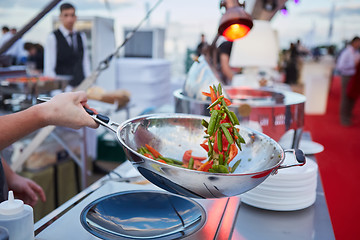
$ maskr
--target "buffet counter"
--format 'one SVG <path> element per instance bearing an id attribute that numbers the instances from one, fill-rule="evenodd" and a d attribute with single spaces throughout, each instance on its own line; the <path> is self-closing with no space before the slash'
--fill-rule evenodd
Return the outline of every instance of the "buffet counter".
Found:
<path id="1" fill-rule="evenodd" d="M 204 226 L 183 239 L 277 239 L 335 239 L 323 190 L 321 180 L 318 174 L 316 196 L 316 200 L 314 204 L 304 209 L 295 211 L 273 211 L 256 208 L 240 202 L 241 197 L 236 197 L 216 199 L 192 199 L 201 205 L 205 210 L 207 218 Z M 135 171 L 128 161 L 127 161 L 118 167 L 113 172 L 99 180 L 89 187 L 84 190 L 35 224 L 35 239 L 72 239 L 75 235 L 78 240 L 85 239 L 100 239 L 87 231 L 82 225 L 80 219 L 81 214 L 85 207 L 94 201 L 109 194 L 125 192 L 140 191 L 152 191 L 165 192 L 152 184 L 145 181 L 143 177 L 138 175 L 122 178 L 118 176 Z M 315 159 L 310 156 L 309 159 Z"/>

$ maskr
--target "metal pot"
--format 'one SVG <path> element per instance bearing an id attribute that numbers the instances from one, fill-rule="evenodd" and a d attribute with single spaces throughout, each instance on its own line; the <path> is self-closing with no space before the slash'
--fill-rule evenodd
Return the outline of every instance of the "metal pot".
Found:
<path id="1" fill-rule="evenodd" d="M 286 91 L 276 91 L 269 89 L 254 89 L 246 87 L 240 87 L 228 86 L 223 88 L 233 103 L 229 108 L 232 111 L 237 115 L 241 126 L 246 126 L 256 130 L 262 132 L 277 141 L 290 129 L 294 130 L 293 140 L 291 144 L 292 148 L 297 148 L 300 140 L 304 123 L 304 116 L 305 96 L 297 93 Z M 196 99 L 189 97 L 184 94 L 182 89 L 178 89 L 173 93 L 175 100 L 175 113 L 182 113 L 209 116 L 209 110 L 206 108 L 212 103 L 209 101 Z"/>
<path id="2" fill-rule="evenodd" d="M 170 192 L 193 198 L 217 198 L 234 196 L 245 192 L 255 187 L 262 182 L 271 174 L 275 174 L 279 168 L 283 168 L 295 166 L 300 166 L 305 164 L 305 158 L 303 154 L 300 150 L 288 150 L 284 151 L 278 143 L 266 135 L 257 131 L 244 127 L 240 127 L 240 133 L 246 141 L 238 155 L 233 159 L 232 165 L 239 159 L 241 159 L 241 163 L 234 173 L 230 174 L 213 173 L 191 170 L 170 165 L 159 162 L 146 157 L 138 153 L 136 149 L 148 144 L 156 149 L 164 156 L 181 160 L 186 150 L 193 150 L 193 156 L 206 156 L 206 152 L 201 148 L 200 143 L 203 142 L 204 130 L 201 124 L 201 120 L 208 117 L 183 114 L 159 114 L 153 115 L 140 116 L 126 121 L 120 125 L 101 115 L 91 115 L 95 120 L 115 133 L 124 150 L 126 155 L 133 165 L 144 177 L 157 186 Z M 298 163 L 288 166 L 282 165 L 286 151 L 290 151 L 296 154 Z"/>

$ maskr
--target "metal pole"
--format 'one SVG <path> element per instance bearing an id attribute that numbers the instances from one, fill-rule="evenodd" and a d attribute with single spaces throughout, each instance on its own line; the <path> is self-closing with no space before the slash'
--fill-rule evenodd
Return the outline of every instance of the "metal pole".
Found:
<path id="1" fill-rule="evenodd" d="M 27 24 L 19 31 L 7 42 L 0 48 L 0 55 L 7 51 L 16 41 L 20 38 L 31 28 L 41 19 L 53 8 L 62 0 L 54 0 L 48 4 L 42 11 Z"/>

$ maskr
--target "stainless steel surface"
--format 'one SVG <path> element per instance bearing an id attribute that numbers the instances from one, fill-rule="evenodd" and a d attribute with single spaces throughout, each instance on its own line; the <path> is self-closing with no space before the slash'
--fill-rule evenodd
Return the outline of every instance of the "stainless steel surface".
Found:
<path id="1" fill-rule="evenodd" d="M 244 204 L 239 205 L 236 201 L 239 197 L 215 199 L 192 199 L 200 204 L 206 211 L 207 216 L 205 225 L 198 231 L 184 239 L 192 239 L 196 240 L 203 239 L 227 239 L 236 240 L 241 239 L 256 240 L 260 239 L 277 240 L 286 240 L 290 239 L 299 240 L 330 240 L 335 239 L 333 230 L 321 182 L 320 176 L 318 174 L 317 189 L 317 196 L 315 204 L 303 210 L 283 212 L 263 210 Z M 103 185 L 99 184 L 103 179 L 93 184 L 97 185 L 95 192 L 93 185 L 83 191 L 79 194 L 80 198 L 77 196 L 63 204 L 67 206 L 77 203 L 71 210 L 60 207 L 46 217 L 35 224 L 35 240 L 54 240 L 73 239 L 75 235 L 77 240 L 86 240 L 99 239 L 88 232 L 81 226 L 80 219 L 80 215 L 82 211 L 87 205 L 93 201 L 109 194 L 127 191 L 140 190 L 144 191 L 155 190 L 160 190 L 151 184 L 143 185 L 113 182 L 110 181 Z M 125 162 L 115 170 L 119 173 L 123 173 L 128 171 L 132 168 L 130 162 Z M 43 227 L 45 222 L 53 222 L 45 228 Z M 222 233 L 230 233 L 225 237 Z"/>
<path id="2" fill-rule="evenodd" d="M 268 89 L 253 89 L 237 87 L 224 87 L 231 99 L 233 104 L 228 108 L 236 114 L 242 126 L 247 126 L 262 132 L 277 141 L 290 129 L 296 129 L 292 146 L 297 149 L 304 124 L 304 116 L 305 96 L 297 93 L 286 91 L 275 91 Z M 199 100 L 183 95 L 183 90 L 179 89 L 173 92 L 175 100 L 175 112 L 208 116 L 210 111 L 206 108 L 210 105 L 210 100 Z M 206 89 L 198 89 L 198 91 L 208 91 L 207 87 Z"/>
<path id="3" fill-rule="evenodd" d="M 160 114 L 136 117 L 121 124 L 117 131 L 117 138 L 123 147 L 127 157 L 142 175 L 154 184 L 170 192 L 193 198 L 217 198 L 235 196 L 247 191 L 255 187 L 263 181 L 272 173 L 276 172 L 278 168 L 284 160 L 285 154 L 283 150 L 278 143 L 269 137 L 259 132 L 244 127 L 240 128 L 240 133 L 243 137 L 246 143 L 230 165 L 234 164 L 236 160 L 241 159 L 241 163 L 233 174 L 229 174 L 213 173 L 191 170 L 174 166 L 156 161 L 146 157 L 138 153 L 137 149 L 148 144 L 155 148 L 163 155 L 172 158 L 181 160 L 186 150 L 193 150 L 194 156 L 206 156 L 206 153 L 199 144 L 203 141 L 204 130 L 200 122 L 205 116 L 199 116 L 183 114 Z"/>
<path id="4" fill-rule="evenodd" d="M 80 216 L 81 222 L 84 228 L 92 234 L 103 239 L 115 239 L 122 237 L 133 239 L 174 239 L 188 236 L 197 231 L 205 224 L 206 214 L 201 205 L 193 200 L 169 193 L 156 191 L 126 191 L 105 196 L 96 200 L 85 207 Z"/>
<path id="5" fill-rule="evenodd" d="M 80 220 L 80 215 L 84 208 L 94 201 L 107 195 L 129 191 L 139 191 L 146 192 L 154 190 L 160 193 L 167 193 L 151 184 L 143 185 L 114 182 L 109 181 L 77 203 L 74 207 L 64 213 L 60 214 L 52 215 L 54 222 L 42 230 L 42 225 L 35 223 L 35 230 L 37 233 L 35 239 L 38 240 L 53 240 L 74 239 L 74 235 L 79 240 L 99 239 L 99 238 L 91 234 L 82 227 Z M 191 199 L 202 207 L 205 210 L 206 214 L 205 222 L 199 230 L 181 239 L 193 240 L 204 239 L 221 239 L 216 236 L 224 236 L 228 234 L 224 239 L 230 239 L 234 224 L 229 224 L 225 216 L 229 219 L 235 219 L 239 208 L 240 200 L 237 196 L 232 198 L 212 199 Z M 125 237 L 119 237 L 116 239 L 130 239 Z M 48 219 L 40 222 L 50 222 Z"/>

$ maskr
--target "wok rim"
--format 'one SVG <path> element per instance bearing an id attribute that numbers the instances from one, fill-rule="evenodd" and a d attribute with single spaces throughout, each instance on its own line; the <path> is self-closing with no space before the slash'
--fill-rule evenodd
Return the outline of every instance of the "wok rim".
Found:
<path id="1" fill-rule="evenodd" d="M 177 167 L 172 165 L 160 162 L 147 157 L 139 153 L 131 148 L 122 140 L 120 136 L 120 132 L 128 125 L 133 122 L 140 119 L 155 118 L 175 118 L 178 116 L 185 118 L 196 119 L 200 119 L 209 118 L 208 116 L 198 115 L 193 114 L 173 113 L 157 113 L 151 114 L 141 115 L 127 120 L 121 123 L 118 127 L 116 131 L 116 136 L 121 145 L 130 151 L 134 154 L 141 158 L 145 158 L 145 159 L 157 164 L 163 165 L 170 168 L 180 169 L 191 172 L 196 172 L 200 174 L 222 176 L 242 176 L 259 175 L 268 172 L 271 174 L 270 170 L 273 171 L 279 168 L 284 161 L 285 157 L 285 152 L 283 148 L 273 139 L 267 135 L 256 130 L 246 127 L 242 126 L 241 128 L 251 131 L 268 139 L 280 150 L 281 157 L 277 164 L 273 166 L 263 170 L 257 172 L 247 173 L 214 173 L 195 170 L 184 168 Z"/>

